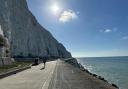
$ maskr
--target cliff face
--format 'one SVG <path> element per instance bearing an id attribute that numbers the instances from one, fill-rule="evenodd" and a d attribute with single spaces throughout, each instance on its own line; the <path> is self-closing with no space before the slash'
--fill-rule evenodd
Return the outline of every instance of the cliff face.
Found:
<path id="1" fill-rule="evenodd" d="M 51 33 L 46 30 L 40 25 L 32 14 L 28 9 L 27 5 L 26 0 L 0 0 L 0 24 L 2 29 L 3 29 L 5 36 L 9 39 L 11 46 L 11 55 L 14 56 L 38 56 L 42 57 L 47 56 L 61 57 L 65 57 L 66 58 L 71 57 L 71 55 L 60 42 L 59 44 L 58 42 L 51 34 Z"/>

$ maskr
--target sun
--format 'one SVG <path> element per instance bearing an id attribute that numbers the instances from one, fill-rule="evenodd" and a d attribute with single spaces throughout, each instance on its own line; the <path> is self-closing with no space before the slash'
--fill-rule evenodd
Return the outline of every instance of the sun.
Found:
<path id="1" fill-rule="evenodd" d="M 56 3 L 54 3 L 51 7 L 51 9 L 53 13 L 54 14 L 58 14 L 60 12 L 60 8 L 58 4 Z"/>

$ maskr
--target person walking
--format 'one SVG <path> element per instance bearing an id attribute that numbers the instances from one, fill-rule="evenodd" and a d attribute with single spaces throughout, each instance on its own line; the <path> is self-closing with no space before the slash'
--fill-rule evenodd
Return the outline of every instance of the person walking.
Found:
<path id="1" fill-rule="evenodd" d="M 34 63 L 31 65 L 38 65 L 39 63 L 39 59 L 37 58 L 35 58 Z"/>
<path id="2" fill-rule="evenodd" d="M 43 68 L 45 69 L 47 57 L 44 57 L 43 59 L 44 67 Z"/>

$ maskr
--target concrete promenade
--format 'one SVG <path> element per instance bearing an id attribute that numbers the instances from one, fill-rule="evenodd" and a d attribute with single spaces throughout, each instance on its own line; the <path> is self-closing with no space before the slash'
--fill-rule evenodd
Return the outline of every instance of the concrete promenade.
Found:
<path id="1" fill-rule="evenodd" d="M 84 71 L 82 71 L 79 69 L 69 64 L 64 62 L 65 61 L 58 60 L 53 76 L 49 85 L 49 89 L 115 89 L 117 88 L 113 87 L 109 84 L 90 75 Z"/>
<path id="2" fill-rule="evenodd" d="M 64 62 L 65 61 L 58 60 L 56 61 L 47 62 L 46 67 L 45 69 L 41 70 L 40 70 L 43 66 L 43 64 L 37 65 L 39 66 L 34 66 L 30 69 L 24 71 L 8 77 L 4 78 L 0 80 L 0 89 L 116 89 L 109 84 L 102 81 L 93 77 L 92 76 L 69 64 Z"/>
<path id="3" fill-rule="evenodd" d="M 50 61 L 52 62 L 47 62 L 46 67 L 46 68 L 41 70 L 41 69 L 43 66 L 43 64 L 37 65 L 39 66 L 34 66 L 30 69 L 28 69 L 24 71 L 18 73 L 2 79 L 0 79 L 0 89 L 47 89 L 49 85 L 50 80 L 54 71 L 56 65 L 56 61 Z"/>

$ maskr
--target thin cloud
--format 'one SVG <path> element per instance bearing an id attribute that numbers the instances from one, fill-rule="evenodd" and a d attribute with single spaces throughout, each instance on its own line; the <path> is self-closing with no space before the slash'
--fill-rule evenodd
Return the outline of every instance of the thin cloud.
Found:
<path id="1" fill-rule="evenodd" d="M 113 31 L 111 29 L 107 29 L 103 32 L 108 33 Z"/>
<path id="2" fill-rule="evenodd" d="M 59 18 L 59 21 L 62 22 L 68 22 L 77 18 L 78 17 L 76 12 L 75 14 L 75 12 L 71 10 L 66 10 L 68 11 L 63 11 L 63 14 L 62 12 Z"/>
<path id="3" fill-rule="evenodd" d="M 116 28 L 110 28 L 112 29 L 108 29 L 100 30 L 100 32 L 108 33 L 113 32 L 117 32 L 119 30 Z"/>
<path id="4" fill-rule="evenodd" d="M 128 40 L 128 36 L 125 36 L 121 38 L 124 40 Z"/>

